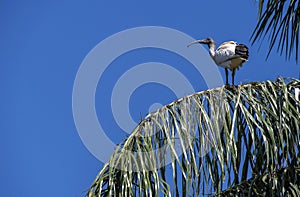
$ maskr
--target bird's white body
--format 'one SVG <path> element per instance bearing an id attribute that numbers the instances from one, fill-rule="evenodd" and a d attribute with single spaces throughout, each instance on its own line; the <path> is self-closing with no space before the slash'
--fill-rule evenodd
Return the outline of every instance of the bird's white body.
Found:
<path id="1" fill-rule="evenodd" d="M 232 70 L 238 68 L 242 65 L 242 61 L 244 61 L 240 57 L 235 54 L 237 43 L 233 41 L 228 41 L 230 42 L 225 42 L 218 47 L 216 51 L 210 51 L 210 54 L 212 58 L 218 66 L 220 66 L 224 68 L 227 68 Z"/>

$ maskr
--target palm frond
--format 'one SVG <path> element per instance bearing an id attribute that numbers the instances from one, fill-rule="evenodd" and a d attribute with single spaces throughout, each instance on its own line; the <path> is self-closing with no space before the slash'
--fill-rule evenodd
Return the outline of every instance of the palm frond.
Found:
<path id="1" fill-rule="evenodd" d="M 298 62 L 299 44 L 299 33 L 300 11 L 300 0 L 267 0 L 269 1 L 259 0 L 259 17 L 258 22 L 251 36 L 252 44 L 261 39 L 264 39 L 267 34 L 269 35 L 269 48 L 267 58 L 274 47 L 277 43 L 277 52 L 280 52 L 281 56 L 284 52 L 288 60 L 295 51 L 296 62 Z"/>
<path id="2" fill-rule="evenodd" d="M 275 196 L 279 195 L 300 194 L 299 176 L 300 156 L 300 105 L 299 96 L 300 80 L 285 80 L 280 78 L 273 82 L 269 81 L 261 83 L 250 83 L 230 88 L 222 87 L 197 93 L 187 96 L 161 108 L 156 112 L 148 115 L 134 130 L 131 135 L 117 147 L 109 162 L 106 163 L 92 184 L 86 196 L 200 196 L 209 195 L 224 196 L 240 194 L 259 195 L 269 191 Z"/>

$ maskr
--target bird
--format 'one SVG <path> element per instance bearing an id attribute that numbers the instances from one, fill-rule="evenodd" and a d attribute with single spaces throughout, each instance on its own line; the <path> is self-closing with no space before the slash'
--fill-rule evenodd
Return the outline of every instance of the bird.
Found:
<path id="1" fill-rule="evenodd" d="M 228 80 L 228 69 L 230 69 L 232 73 L 232 85 L 234 85 L 234 79 L 236 71 L 237 70 L 241 67 L 243 63 L 248 61 L 249 54 L 248 47 L 244 44 L 238 44 L 237 42 L 233 41 L 228 41 L 223 43 L 215 50 L 216 46 L 216 42 L 211 38 L 205 38 L 207 39 L 193 41 L 189 45 L 188 43 L 188 47 L 194 44 L 205 44 L 207 45 L 209 49 L 209 53 L 211 57 L 218 66 L 225 68 L 226 80 L 226 85 L 229 85 Z"/>

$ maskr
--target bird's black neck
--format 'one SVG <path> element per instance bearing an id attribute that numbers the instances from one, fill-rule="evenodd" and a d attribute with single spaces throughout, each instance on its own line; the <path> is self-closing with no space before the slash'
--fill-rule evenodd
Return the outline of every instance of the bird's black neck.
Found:
<path id="1" fill-rule="evenodd" d="M 211 55 L 213 58 L 215 54 L 216 43 L 214 42 L 212 42 L 208 44 L 210 56 Z"/>

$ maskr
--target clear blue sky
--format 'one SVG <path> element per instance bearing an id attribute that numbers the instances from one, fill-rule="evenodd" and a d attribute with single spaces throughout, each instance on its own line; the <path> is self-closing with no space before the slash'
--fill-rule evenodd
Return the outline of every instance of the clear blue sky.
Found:
<path id="1" fill-rule="evenodd" d="M 251 46 L 249 40 L 251 34 L 255 26 L 257 17 L 257 5 L 254 0 L 242 1 L 238 0 L 220 1 L 186 1 L 127 1 L 78 1 L 62 0 L 58 1 L 42 0 L 15 1 L 1 0 L 0 5 L 0 42 L 1 46 L 0 61 L 1 68 L 0 77 L 1 95 L 0 99 L 1 119 L 0 129 L 2 137 L 0 139 L 0 196 L 82 196 L 86 188 L 88 188 L 103 164 L 90 153 L 82 142 L 77 132 L 72 113 L 72 91 L 76 74 L 83 60 L 92 48 L 107 37 L 126 29 L 141 26 L 163 26 L 176 29 L 198 39 L 210 36 L 219 44 L 224 41 L 233 40 L 247 44 L 250 49 L 250 60 L 237 72 L 236 83 L 255 81 L 275 80 L 278 76 L 299 78 L 299 66 L 294 61 L 286 62 L 284 58 L 273 52 L 267 61 L 265 61 L 267 44 L 263 43 L 261 50 L 257 51 L 259 44 Z M 96 107 L 105 111 L 96 111 L 106 131 L 115 131 L 106 133 L 116 144 L 128 134 L 119 130 L 109 110 L 110 101 L 108 96 L 115 81 L 109 81 L 116 78 L 115 74 L 120 70 L 128 69 L 135 64 L 149 61 L 176 62 L 184 61 L 174 55 L 161 50 L 144 49 L 118 58 L 112 67 L 112 73 L 108 70 L 107 75 L 100 79 L 96 94 Z M 150 105 L 155 102 L 161 102 L 165 104 L 174 100 L 174 94 L 164 87 L 157 84 L 149 84 L 137 89 L 133 95 L 129 105 L 132 109 L 131 113 L 136 121 L 145 116 Z M 202 78 L 192 74 L 193 69 L 187 69 L 186 74 L 194 85 L 197 92 L 206 88 Z M 119 70 L 118 66 L 128 65 Z M 224 79 L 224 70 L 220 70 Z"/>

